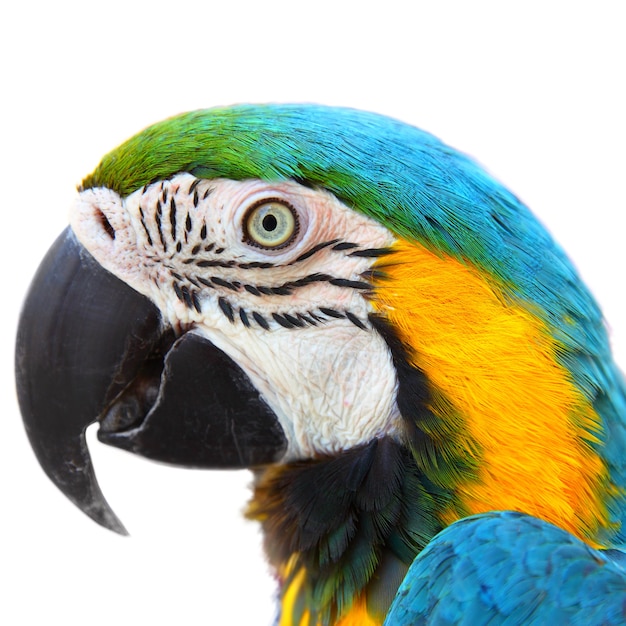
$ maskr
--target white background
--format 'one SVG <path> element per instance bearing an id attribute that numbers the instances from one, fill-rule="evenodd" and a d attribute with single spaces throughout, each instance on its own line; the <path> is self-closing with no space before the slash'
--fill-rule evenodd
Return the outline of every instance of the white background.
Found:
<path id="1" fill-rule="evenodd" d="M 368 10 L 366 2 L 150 2 L 58 2 L 13 2 L 3 9 L 1 46 L 0 223 L 4 324 L 1 382 L 2 387 L 0 565 L 3 579 L 0 621 L 4 624 L 268 624 L 272 617 L 272 583 L 265 567 L 255 526 L 240 520 L 249 477 L 246 472 L 228 474 L 170 469 L 98 444 L 91 436 L 92 452 L 104 493 L 133 536 L 123 539 L 99 528 L 62 497 L 40 470 L 26 440 L 15 399 L 12 360 L 18 310 L 29 281 L 41 257 L 64 226 L 76 183 L 113 147 L 148 124 L 180 111 L 238 102 L 309 101 L 375 110 L 423 127 L 474 156 L 532 207 L 570 254 L 604 308 L 618 361 L 626 367 L 625 231 L 626 47 L 624 7 L 622 2 L 383 2 Z"/>

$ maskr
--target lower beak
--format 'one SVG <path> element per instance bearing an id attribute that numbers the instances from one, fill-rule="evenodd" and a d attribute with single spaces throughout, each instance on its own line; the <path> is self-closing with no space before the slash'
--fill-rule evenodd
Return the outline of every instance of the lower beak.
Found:
<path id="1" fill-rule="evenodd" d="M 16 377 L 18 397 L 26 430 L 40 465 L 61 491 L 94 521 L 124 535 L 124 527 L 109 506 L 99 488 L 85 439 L 86 427 L 99 420 L 99 440 L 153 459 L 190 467 L 223 468 L 251 467 L 274 462 L 285 453 L 286 439 L 276 417 L 238 365 L 201 335 L 191 331 L 178 337 L 164 323 L 157 308 L 149 300 L 102 268 L 67 229 L 56 241 L 44 259 L 30 287 L 19 322 L 16 346 Z"/>

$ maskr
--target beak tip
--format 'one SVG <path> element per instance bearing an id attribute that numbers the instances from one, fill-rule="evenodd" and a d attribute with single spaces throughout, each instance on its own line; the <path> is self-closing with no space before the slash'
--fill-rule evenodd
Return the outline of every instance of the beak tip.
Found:
<path id="1" fill-rule="evenodd" d="M 109 509 L 108 511 L 103 511 L 98 515 L 91 518 L 105 528 L 121 536 L 130 536 L 130 534 L 116 515 Z"/>
<path id="2" fill-rule="evenodd" d="M 130 534 L 101 494 L 93 494 L 88 502 L 73 498 L 69 495 L 69 499 L 91 519 L 104 528 L 122 536 L 127 536 Z"/>

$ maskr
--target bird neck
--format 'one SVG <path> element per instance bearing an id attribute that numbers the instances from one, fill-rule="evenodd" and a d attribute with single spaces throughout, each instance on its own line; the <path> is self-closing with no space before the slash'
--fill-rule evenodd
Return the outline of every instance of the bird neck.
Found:
<path id="1" fill-rule="evenodd" d="M 337 624 L 343 626 L 381 624 L 399 585 L 416 555 L 443 526 L 438 517 L 438 511 L 446 507 L 447 493 L 431 485 L 420 472 L 410 451 L 388 436 L 328 458 L 301 461 L 271 467 L 257 474 L 253 497 L 247 515 L 262 524 L 266 552 L 280 582 L 281 626 Z"/>
<path id="2" fill-rule="evenodd" d="M 603 421 L 594 404 L 595 395 L 602 397 L 602 373 L 608 366 L 597 355 L 567 346 L 563 337 L 579 331 L 574 312 L 552 322 L 538 304 L 525 301 L 505 284 L 468 263 L 434 253 L 417 244 L 399 240 L 392 249 L 393 254 L 377 268 L 379 277 L 372 303 L 378 317 L 390 331 L 392 349 L 399 375 L 399 406 L 402 399 L 403 371 L 419 370 L 428 382 L 429 398 L 420 405 L 406 400 L 400 410 L 409 428 L 416 426 L 411 446 L 421 471 L 434 483 L 449 486 L 455 493 L 450 510 L 443 517 L 449 523 L 461 516 L 495 510 L 520 510 L 560 526 L 592 545 L 600 545 L 602 536 L 616 532 L 606 504 L 618 493 L 610 479 L 609 469 L 600 454 L 605 436 Z M 594 384 L 580 384 L 573 370 L 581 360 L 598 375 Z M 416 405 L 421 412 L 416 416 L 408 414 Z M 444 465 L 435 458 L 457 460 Z"/>

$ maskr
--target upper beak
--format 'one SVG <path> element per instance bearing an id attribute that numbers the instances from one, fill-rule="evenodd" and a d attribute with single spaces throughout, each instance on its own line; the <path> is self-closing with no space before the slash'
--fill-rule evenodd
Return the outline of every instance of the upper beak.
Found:
<path id="1" fill-rule="evenodd" d="M 85 428 L 97 421 L 101 422 L 98 437 L 102 441 L 157 460 L 194 467 L 248 467 L 275 462 L 285 453 L 286 439 L 276 417 L 238 365 L 206 339 L 192 331 L 178 337 L 162 320 L 158 309 L 150 301 L 101 267 L 76 239 L 68 227 L 51 247 L 33 280 L 19 322 L 16 346 L 16 377 L 18 397 L 27 433 L 41 466 L 63 493 L 96 522 L 119 533 L 127 532 L 100 492 L 85 439 Z"/>

